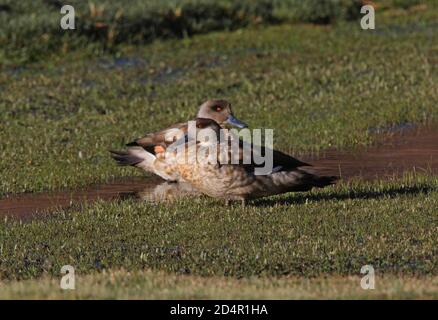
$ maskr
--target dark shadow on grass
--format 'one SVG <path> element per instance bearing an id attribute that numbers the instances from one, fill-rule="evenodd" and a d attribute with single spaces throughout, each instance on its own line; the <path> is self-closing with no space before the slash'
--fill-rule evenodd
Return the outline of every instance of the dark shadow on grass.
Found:
<path id="1" fill-rule="evenodd" d="M 428 193 L 437 189 L 438 188 L 427 185 L 421 185 L 417 186 L 395 187 L 380 191 L 366 190 L 352 191 L 342 191 L 338 193 L 333 192 L 326 194 L 304 193 L 298 193 L 293 196 L 279 198 L 264 198 L 251 201 L 251 205 L 262 207 L 269 207 L 275 205 L 281 205 L 302 204 L 311 201 L 329 201 L 333 200 L 342 201 L 352 199 L 365 199 L 363 200 L 371 199 L 390 198 L 402 195 L 415 195 L 423 193 Z"/>

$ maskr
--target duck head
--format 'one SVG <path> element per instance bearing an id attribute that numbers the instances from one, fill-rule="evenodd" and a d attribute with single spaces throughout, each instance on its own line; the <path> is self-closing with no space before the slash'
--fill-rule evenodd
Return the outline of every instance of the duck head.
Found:
<path id="1" fill-rule="evenodd" d="M 198 111 L 197 118 L 208 119 L 212 119 L 220 125 L 227 123 L 236 127 L 241 128 L 246 128 L 247 126 L 246 124 L 234 117 L 231 107 L 231 105 L 227 100 L 212 99 L 205 102 L 200 106 Z"/>

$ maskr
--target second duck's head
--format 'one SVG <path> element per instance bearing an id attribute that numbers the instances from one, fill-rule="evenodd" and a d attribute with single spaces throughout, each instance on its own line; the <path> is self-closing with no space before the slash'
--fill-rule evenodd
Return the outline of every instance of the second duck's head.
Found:
<path id="1" fill-rule="evenodd" d="M 207 101 L 200 105 L 197 118 L 210 119 L 214 120 L 216 122 L 220 125 L 227 123 L 231 125 L 235 126 L 239 128 L 246 128 L 247 126 L 246 124 L 234 117 L 232 112 L 231 105 L 228 101 L 224 100 L 216 99 L 207 100 Z"/>

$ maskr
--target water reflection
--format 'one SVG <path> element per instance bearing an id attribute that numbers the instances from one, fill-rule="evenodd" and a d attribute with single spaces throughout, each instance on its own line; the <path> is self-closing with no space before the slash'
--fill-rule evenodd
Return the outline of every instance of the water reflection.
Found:
<path id="1" fill-rule="evenodd" d="M 158 202 L 167 201 L 173 201 L 180 198 L 190 196 L 201 195 L 196 190 L 186 183 L 176 183 L 168 182 L 156 177 L 132 177 L 103 184 L 91 186 L 85 189 L 69 191 L 52 192 L 29 194 L 12 195 L 6 198 L 0 199 L 0 216 L 12 216 L 24 219 L 30 218 L 35 214 L 52 211 L 58 208 L 66 208 L 78 203 L 90 203 L 99 200 L 109 201 L 117 199 L 124 199 L 135 198 L 144 201 Z"/>
<path id="2" fill-rule="evenodd" d="M 179 183 L 171 182 L 164 182 L 153 187 L 147 187 L 142 190 L 137 192 L 134 194 L 137 198 L 141 200 L 153 202 L 172 201 L 186 197 L 191 196 L 199 196 L 202 194 L 194 188 L 189 184 L 184 182 L 177 182 Z"/>

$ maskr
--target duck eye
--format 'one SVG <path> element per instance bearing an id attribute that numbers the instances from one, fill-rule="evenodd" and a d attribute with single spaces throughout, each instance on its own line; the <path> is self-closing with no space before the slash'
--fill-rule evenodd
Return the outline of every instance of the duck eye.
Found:
<path id="1" fill-rule="evenodd" d="M 216 108 L 217 113 L 218 112 L 222 111 L 222 107 L 218 106 Z"/>

